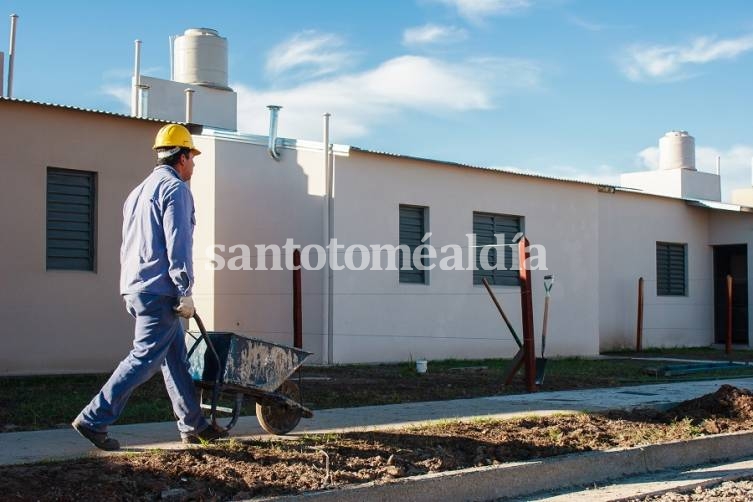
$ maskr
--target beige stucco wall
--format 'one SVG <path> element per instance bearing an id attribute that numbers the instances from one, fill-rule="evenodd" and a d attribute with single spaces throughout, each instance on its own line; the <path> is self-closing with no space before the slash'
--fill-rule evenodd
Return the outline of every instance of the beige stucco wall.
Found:
<path id="1" fill-rule="evenodd" d="M 551 355 L 594 355 L 598 353 L 598 245 L 597 192 L 594 186 L 563 183 L 513 175 L 447 166 L 435 163 L 352 152 L 348 158 L 338 158 L 336 166 L 335 235 L 342 244 L 398 244 L 400 204 L 428 206 L 432 244 L 438 249 L 447 244 L 467 245 L 466 234 L 472 233 L 473 211 L 523 215 L 525 231 L 531 242 L 546 246 L 549 272 L 533 271 L 536 344 L 539 345 L 543 310 L 543 276 L 553 272 L 556 282 L 552 294 L 547 352 Z M 334 350 L 336 362 L 403 361 L 418 357 L 453 358 L 509 357 L 518 350 L 483 286 L 473 286 L 472 271 L 443 271 L 436 268 L 431 271 L 429 285 L 399 284 L 397 271 L 335 271 L 335 313 Z M 511 320 L 521 335 L 519 288 L 499 286 L 494 288 Z"/>
<path id="2" fill-rule="evenodd" d="M 614 194 L 602 193 L 599 198 L 599 279 L 601 350 L 635 347 L 636 339 L 638 279 L 644 277 L 644 320 L 643 347 L 702 346 L 713 343 L 712 249 L 709 245 L 709 210 L 690 206 L 682 200 L 619 192 Z M 656 269 L 656 241 L 687 244 L 687 297 L 657 296 Z"/>
<path id="3" fill-rule="evenodd" d="M 0 101 L 0 172 L 3 180 L 0 199 L 0 225 L 3 241 L 0 265 L 0 319 L 2 323 L 0 359 L 0 374 L 27 374 L 110 371 L 129 349 L 132 337 L 132 322 L 123 307 L 118 288 L 120 234 L 122 221 L 121 206 L 127 194 L 153 168 L 152 141 L 159 124 L 151 122 L 17 102 Z M 68 271 L 47 271 L 45 266 L 46 204 L 46 170 L 48 166 L 97 172 L 97 235 L 96 272 Z"/>
<path id="4" fill-rule="evenodd" d="M 206 137 L 198 139 L 203 152 L 208 153 L 198 158 L 196 171 L 200 177 L 192 182 L 198 216 L 194 250 L 197 275 L 197 301 L 208 329 L 240 333 L 287 345 L 293 345 L 293 319 L 292 272 L 288 270 L 257 270 L 257 245 L 284 245 L 287 239 L 293 239 L 296 245 L 322 244 L 323 198 L 324 187 L 322 150 L 282 149 L 280 162 L 270 159 L 265 146 L 247 142 Z M 322 326 L 322 286 L 323 272 L 303 270 L 302 274 L 303 338 L 305 350 L 315 353 L 311 361 L 322 361 L 324 334 Z M 228 251 L 234 245 L 249 246 L 252 270 L 206 270 L 215 252 L 226 260 L 242 255 L 240 251 Z M 225 246 L 225 252 L 206 249 L 215 244 Z M 273 265 L 268 259 L 268 269 Z"/>

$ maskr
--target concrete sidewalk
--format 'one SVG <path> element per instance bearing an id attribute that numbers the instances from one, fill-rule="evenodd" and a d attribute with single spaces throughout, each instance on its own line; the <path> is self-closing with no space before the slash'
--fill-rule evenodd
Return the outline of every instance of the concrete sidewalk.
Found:
<path id="1" fill-rule="evenodd" d="M 719 380 L 673 383 L 601 389 L 576 390 L 487 397 L 469 399 L 334 409 L 316 411 L 313 419 L 304 419 L 290 436 L 301 434 L 353 430 L 395 428 L 437 420 L 483 417 L 504 418 L 533 414 L 542 415 L 558 413 L 640 407 L 661 407 L 714 392 L 724 383 L 753 390 L 753 378 Z M 0 434 L 0 465 L 15 464 L 107 454 L 98 450 L 70 428 L 44 431 L 8 433 Z M 124 451 L 142 451 L 155 448 L 166 449 L 181 448 L 174 422 L 112 426 L 109 434 L 121 442 Z M 241 418 L 231 433 L 235 437 L 266 436 L 254 416 Z"/>

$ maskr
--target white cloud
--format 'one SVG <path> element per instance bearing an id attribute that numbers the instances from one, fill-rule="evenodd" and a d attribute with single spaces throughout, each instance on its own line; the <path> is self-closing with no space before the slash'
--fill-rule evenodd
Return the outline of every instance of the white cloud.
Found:
<path id="1" fill-rule="evenodd" d="M 751 187 L 753 183 L 751 179 L 751 160 L 753 156 L 753 146 L 743 145 L 736 145 L 725 150 L 712 147 L 700 146 L 696 148 L 696 168 L 700 171 L 716 173 L 716 159 L 720 156 L 722 195 L 722 199 L 729 202 L 731 195 L 733 189 Z M 648 147 L 637 154 L 637 164 L 644 169 L 659 169 L 659 151 L 658 147 Z"/>
<path id="2" fill-rule="evenodd" d="M 403 56 L 386 61 L 374 69 L 365 72 L 329 78 L 281 90 L 258 90 L 239 84 L 233 85 L 238 93 L 239 130 L 266 135 L 269 119 L 264 111 L 266 105 L 275 104 L 284 106 L 280 119 L 279 131 L 281 136 L 310 139 L 319 139 L 321 135 L 321 117 L 324 112 L 333 113 L 333 135 L 336 142 L 343 142 L 365 135 L 375 126 L 399 114 L 414 111 L 431 114 L 494 108 L 500 96 L 516 90 L 534 88 L 539 85 L 540 70 L 534 63 L 523 60 L 495 58 L 476 59 L 460 63 L 449 63 L 436 59 L 414 56 Z"/>
<path id="3" fill-rule="evenodd" d="M 573 24 L 588 31 L 597 32 L 605 30 L 608 26 L 596 23 L 595 23 L 575 15 L 568 15 L 567 20 Z"/>
<path id="4" fill-rule="evenodd" d="M 131 105 L 131 86 L 127 85 L 108 85 L 100 86 L 100 92 L 111 97 L 112 97 L 122 105 L 122 112 L 129 113 Z"/>
<path id="5" fill-rule="evenodd" d="M 339 37 L 333 34 L 320 33 L 310 30 L 299 33 L 271 49 L 267 55 L 266 68 L 268 75 L 275 77 L 285 74 L 292 73 L 296 76 L 304 78 L 313 78 L 335 73 L 352 63 L 353 54 L 343 49 L 344 41 Z"/>
<path id="6" fill-rule="evenodd" d="M 478 22 L 489 16 L 500 15 L 509 15 L 529 8 L 532 4 L 531 0 L 432 0 L 456 8 L 459 14 L 463 17 L 473 22 Z"/>
<path id="7" fill-rule="evenodd" d="M 410 46 L 414 46 L 434 44 L 448 44 L 463 40 L 467 38 L 467 33 L 464 29 L 453 26 L 434 25 L 430 23 L 425 25 L 409 28 L 404 31 L 402 41 L 403 45 Z"/>
<path id="8" fill-rule="evenodd" d="M 753 34 L 735 38 L 718 40 L 711 37 L 701 37 L 694 40 L 687 46 L 635 45 L 627 48 L 621 58 L 620 65 L 623 72 L 631 81 L 673 81 L 689 78 L 688 68 L 694 65 L 700 65 L 723 59 L 733 59 L 737 56 L 753 49 Z"/>

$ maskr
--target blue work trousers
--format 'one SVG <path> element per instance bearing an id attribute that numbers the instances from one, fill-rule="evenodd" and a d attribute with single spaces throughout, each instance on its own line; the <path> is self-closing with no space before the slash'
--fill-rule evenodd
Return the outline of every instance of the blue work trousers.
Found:
<path id="1" fill-rule="evenodd" d="M 189 373 L 183 330 L 180 319 L 173 309 L 176 298 L 150 294 L 131 294 L 124 296 L 127 310 L 135 319 L 135 332 L 133 348 L 128 355 L 118 366 L 100 391 L 76 418 L 96 431 L 105 432 L 108 426 L 118 419 L 133 391 L 149 379 L 161 368 L 166 388 L 171 400 L 179 431 L 183 433 L 197 433 L 209 425 L 202 415 L 192 379 Z"/>

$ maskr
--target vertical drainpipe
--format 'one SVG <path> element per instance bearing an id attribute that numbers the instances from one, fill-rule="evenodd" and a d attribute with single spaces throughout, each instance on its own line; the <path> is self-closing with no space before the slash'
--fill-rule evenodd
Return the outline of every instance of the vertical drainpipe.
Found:
<path id="1" fill-rule="evenodd" d="M 279 111 L 283 107 L 277 105 L 268 105 L 267 107 L 270 112 L 269 132 L 268 141 L 268 153 L 274 160 L 279 161 L 280 157 L 280 153 L 277 149 L 277 128 Z"/>
<path id="2" fill-rule="evenodd" d="M 325 211 L 323 221 L 325 246 L 329 245 L 334 234 L 334 206 L 333 195 L 334 191 L 333 174 L 333 168 L 330 143 L 330 113 L 324 113 L 323 118 L 323 142 L 325 185 Z M 323 327 L 327 335 L 327 364 L 334 364 L 333 328 L 334 322 L 334 305 L 333 270 L 329 256 L 326 262 L 326 276 L 323 282 L 323 293 L 324 303 L 323 314 L 324 318 Z"/>
<path id="3" fill-rule="evenodd" d="M 331 205 L 329 187 L 329 123 L 330 113 L 325 113 L 322 118 L 322 152 L 324 156 L 324 206 L 322 209 L 322 239 L 324 242 L 324 249 L 329 249 L 328 246 L 330 242 L 329 209 Z M 332 364 L 332 333 L 330 330 L 330 305 L 332 302 L 332 297 L 330 291 L 330 278 L 332 275 L 332 264 L 328 255 L 324 271 L 324 279 L 322 282 L 322 332 L 328 335 L 324 339 L 323 348 L 322 353 L 327 354 L 327 364 Z"/>
<path id="4" fill-rule="evenodd" d="M 7 92 L 7 97 L 12 99 L 13 89 L 14 63 L 15 57 L 15 50 L 16 28 L 18 15 L 12 13 L 10 17 L 11 19 L 10 37 L 9 46 L 8 63 Z"/>
<path id="5" fill-rule="evenodd" d="M 135 42 L 134 69 L 131 98 L 131 116 L 138 116 L 139 112 L 138 94 L 140 83 L 140 64 L 141 42 L 138 38 Z"/>

